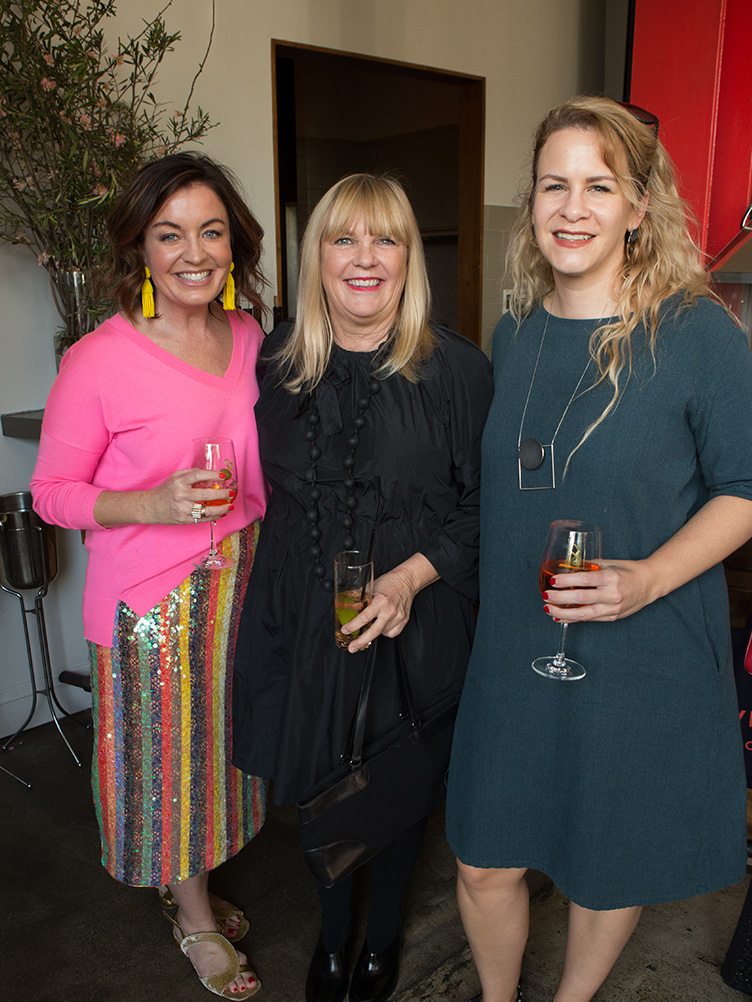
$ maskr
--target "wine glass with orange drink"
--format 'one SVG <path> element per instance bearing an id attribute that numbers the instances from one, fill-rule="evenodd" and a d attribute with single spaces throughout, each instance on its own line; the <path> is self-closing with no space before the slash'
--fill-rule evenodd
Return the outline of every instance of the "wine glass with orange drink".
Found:
<path id="1" fill-rule="evenodd" d="M 229 498 L 220 498 L 203 502 L 210 514 L 212 508 L 233 504 L 238 494 L 237 464 L 232 440 L 228 438 L 194 439 L 194 467 L 214 472 L 220 478 L 194 483 L 193 488 L 224 490 L 229 492 Z M 220 570 L 234 565 L 236 561 L 219 553 L 215 545 L 214 530 L 217 519 L 209 516 L 210 534 L 210 551 L 197 566 L 205 569 Z"/>
<path id="2" fill-rule="evenodd" d="M 567 590 L 562 580 L 568 573 L 599 571 L 602 554 L 602 534 L 600 528 L 592 523 L 568 519 L 553 521 L 549 527 L 543 559 L 539 573 L 539 588 L 544 595 L 552 586 L 553 579 L 557 590 Z M 539 674 L 545 677 L 564 681 L 577 680 L 586 676 L 586 670 L 579 662 L 564 656 L 568 624 L 563 622 L 559 647 L 555 655 L 536 658 L 532 663 L 532 668 Z"/>

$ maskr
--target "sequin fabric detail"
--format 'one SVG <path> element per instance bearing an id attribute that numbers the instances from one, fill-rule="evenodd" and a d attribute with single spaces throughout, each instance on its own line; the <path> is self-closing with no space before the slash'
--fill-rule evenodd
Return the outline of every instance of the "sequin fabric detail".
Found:
<path id="1" fill-rule="evenodd" d="M 253 561 L 259 528 L 257 523 L 222 540 L 220 550 L 237 561 L 235 566 L 216 572 L 198 569 L 144 616 L 138 617 L 123 601 L 118 604 L 112 649 L 89 643 L 92 672 L 92 691 L 95 728 L 92 785 L 102 844 L 102 863 L 113 877 L 132 886 L 157 886 L 182 880 L 213 868 L 239 851 L 260 829 L 265 818 L 266 788 L 263 780 L 243 774 L 231 765 L 231 696 L 232 672 L 239 619 Z"/>

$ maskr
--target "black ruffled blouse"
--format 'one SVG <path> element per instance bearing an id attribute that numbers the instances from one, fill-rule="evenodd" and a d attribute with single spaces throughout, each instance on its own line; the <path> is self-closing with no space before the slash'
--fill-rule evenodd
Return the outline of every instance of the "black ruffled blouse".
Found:
<path id="1" fill-rule="evenodd" d="M 234 763 L 244 771 L 273 779 L 274 801 L 287 804 L 303 798 L 338 762 L 346 742 L 365 658 L 336 648 L 331 577 L 332 560 L 350 535 L 355 548 L 365 548 L 373 530 L 375 575 L 386 572 L 418 551 L 434 565 L 441 579 L 416 595 L 409 623 L 397 639 L 380 638 L 368 741 L 391 728 L 401 712 L 396 657 L 407 666 L 419 709 L 462 687 L 472 639 L 478 568 L 480 439 L 492 392 L 490 364 L 482 352 L 463 337 L 442 327 L 435 327 L 436 347 L 416 384 L 398 375 L 372 383 L 378 352 L 353 352 L 334 346 L 327 374 L 312 395 L 292 394 L 283 388 L 274 356 L 291 328 L 284 323 L 267 338 L 261 354 L 260 395 L 256 408 L 262 466 L 272 490 L 240 626 L 234 686 Z"/>

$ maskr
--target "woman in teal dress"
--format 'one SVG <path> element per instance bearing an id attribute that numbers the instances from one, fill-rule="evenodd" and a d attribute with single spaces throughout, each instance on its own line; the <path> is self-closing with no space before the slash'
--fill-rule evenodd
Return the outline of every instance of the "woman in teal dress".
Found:
<path id="1" fill-rule="evenodd" d="M 494 340 L 495 392 L 482 447 L 480 617 L 457 725 L 449 778 L 446 830 L 459 862 L 458 899 L 482 985 L 482 1002 L 509 1002 L 522 996 L 518 983 L 528 926 L 527 867 L 547 873 L 571 902 L 566 958 L 555 1002 L 588 1002 L 604 981 L 638 921 L 641 907 L 719 889 L 743 877 L 745 866 L 745 784 L 736 710 L 722 559 L 752 535 L 752 358 L 743 333 L 713 296 L 688 229 L 668 156 L 650 127 L 607 98 L 577 98 L 552 111 L 537 130 L 527 201 L 512 238 L 511 263 L 515 281 L 512 311 L 499 323 Z M 594 521 L 604 530 L 602 570 L 561 575 L 541 600 L 537 579 L 548 524 L 560 517 Z M 560 621 L 570 624 L 566 653 L 587 667 L 585 679 L 567 682 L 542 677 L 531 669 L 533 658 L 554 653 Z"/>

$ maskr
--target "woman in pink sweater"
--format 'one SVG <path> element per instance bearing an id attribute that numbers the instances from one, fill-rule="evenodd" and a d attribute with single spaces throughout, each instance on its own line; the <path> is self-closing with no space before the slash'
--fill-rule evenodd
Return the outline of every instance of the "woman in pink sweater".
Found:
<path id="1" fill-rule="evenodd" d="M 92 780 L 104 865 L 115 878 L 131 885 L 158 887 L 178 941 L 208 990 L 227 998 L 250 997 L 261 984 L 231 945 L 249 930 L 242 911 L 208 894 L 208 872 L 241 849 L 260 830 L 265 814 L 265 784 L 231 766 L 231 679 L 239 612 L 248 582 L 265 501 L 253 408 L 258 392 L 254 367 L 263 335 L 255 319 L 233 307 L 234 286 L 260 310 L 263 281 L 259 266 L 262 230 L 241 199 L 228 173 L 203 155 L 174 154 L 145 166 L 123 193 L 109 221 L 114 253 L 114 298 L 122 310 L 66 352 L 46 408 L 38 461 L 31 484 L 35 508 L 47 522 L 85 531 L 89 558 L 83 603 L 84 632 L 90 646 L 95 737 Z M 233 439 L 239 495 L 215 487 L 220 478 L 194 466 L 194 439 Z M 207 505 L 211 501 L 219 549 L 232 565 L 215 571 L 197 567 L 209 548 Z"/>

